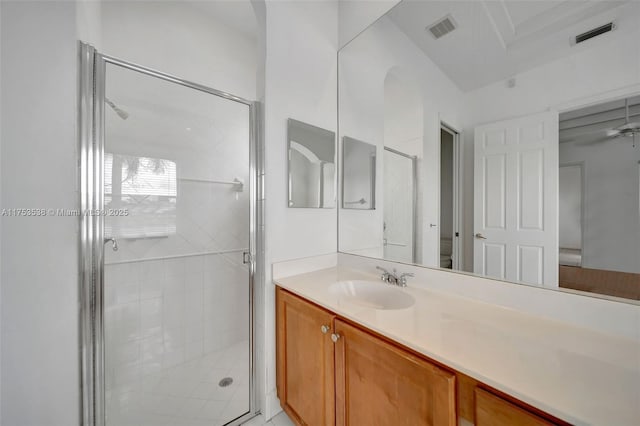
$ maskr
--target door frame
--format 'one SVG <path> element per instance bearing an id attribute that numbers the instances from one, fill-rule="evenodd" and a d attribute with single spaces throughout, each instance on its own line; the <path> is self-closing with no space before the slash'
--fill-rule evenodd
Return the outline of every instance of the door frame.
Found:
<path id="1" fill-rule="evenodd" d="M 257 201 L 263 198 L 264 178 L 264 154 L 263 141 L 260 135 L 262 124 L 260 103 L 233 95 L 168 74 L 100 53 L 92 46 L 82 41 L 78 42 L 79 61 L 78 103 L 79 175 L 80 203 L 79 244 L 80 248 L 79 271 L 79 334 L 80 368 L 80 425 L 85 426 L 105 426 L 104 327 L 104 217 L 101 213 L 104 208 L 103 170 L 104 148 L 104 109 L 106 65 L 110 64 L 246 105 L 249 109 L 250 135 L 250 174 L 249 275 L 250 381 L 249 412 L 228 425 L 237 425 L 256 415 L 258 411 L 256 396 L 255 323 L 257 315 L 254 292 L 256 279 L 261 281 L 264 274 L 264 263 L 262 259 L 264 240 L 262 205 Z"/>
<path id="2" fill-rule="evenodd" d="M 463 182 L 461 174 L 462 170 L 461 166 L 462 162 L 462 152 L 460 144 L 461 136 L 461 132 L 457 130 L 452 126 L 441 120 L 440 123 L 440 130 L 449 133 L 453 138 L 453 192 L 452 196 L 453 204 L 453 221 L 452 225 L 453 229 L 452 244 L 452 271 L 456 270 L 460 271 L 463 264 L 462 236 L 461 227 L 463 223 L 461 212 L 462 201 L 461 197 L 463 193 L 461 186 Z M 437 251 L 438 255 L 437 259 L 439 268 L 440 266 L 441 216 L 441 207 L 438 211 L 438 240 Z M 441 171 L 440 169 L 438 191 L 438 204 L 441 204 L 442 189 L 441 176 Z M 440 160 L 439 165 L 441 164 L 442 151 L 441 149 L 442 143 L 441 132 L 439 132 L 439 145 L 438 147 Z"/>
<path id="3" fill-rule="evenodd" d="M 580 245 L 581 255 L 584 253 L 585 241 L 584 237 L 586 228 L 586 222 L 585 224 L 586 216 L 586 162 L 583 160 L 577 161 L 565 163 L 559 163 L 559 169 L 566 167 L 578 167 L 580 171 L 581 195 L 580 212 L 581 228 L 580 226 L 581 238 L 581 243 Z M 558 207 L 558 225 L 560 220 L 560 213 Z M 559 240 L 560 228 L 559 227 L 558 238 L 558 242 Z M 558 244 L 558 250 L 560 250 L 560 244 Z M 558 193 L 560 197 L 560 192 L 558 189 Z M 581 266 L 582 264 L 582 258 L 581 260 Z"/>
<path id="4" fill-rule="evenodd" d="M 412 222 L 413 226 L 412 239 L 412 263 L 417 263 L 417 238 L 416 238 L 418 226 L 417 208 L 418 194 L 418 190 L 417 185 L 418 181 L 417 172 L 417 156 L 413 156 L 402 152 L 384 145 L 383 150 L 406 158 L 412 161 L 412 178 L 413 182 L 412 201 L 413 205 L 412 210 Z M 384 243 L 383 245 L 383 254 L 384 252 Z M 383 215 L 383 222 L 384 220 L 384 213 Z"/>

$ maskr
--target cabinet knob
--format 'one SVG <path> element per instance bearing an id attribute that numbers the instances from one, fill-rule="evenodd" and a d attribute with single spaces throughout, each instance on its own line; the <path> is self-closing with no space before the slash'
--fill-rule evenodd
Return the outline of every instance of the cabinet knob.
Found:
<path id="1" fill-rule="evenodd" d="M 323 334 L 327 334 L 329 332 L 330 328 L 330 327 L 326 325 L 322 325 L 321 327 L 321 331 Z"/>
<path id="2" fill-rule="evenodd" d="M 333 333 L 331 335 L 331 340 L 335 343 L 337 343 L 341 336 L 339 334 Z"/>

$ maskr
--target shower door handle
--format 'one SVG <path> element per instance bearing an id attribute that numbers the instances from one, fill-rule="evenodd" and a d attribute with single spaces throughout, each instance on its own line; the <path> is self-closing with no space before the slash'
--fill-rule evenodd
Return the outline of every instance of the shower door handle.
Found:
<path id="1" fill-rule="evenodd" d="M 118 251 L 118 244 L 116 239 L 114 238 L 105 238 L 104 243 L 104 244 L 108 244 L 106 243 L 110 242 L 112 243 L 112 250 L 114 251 Z"/>

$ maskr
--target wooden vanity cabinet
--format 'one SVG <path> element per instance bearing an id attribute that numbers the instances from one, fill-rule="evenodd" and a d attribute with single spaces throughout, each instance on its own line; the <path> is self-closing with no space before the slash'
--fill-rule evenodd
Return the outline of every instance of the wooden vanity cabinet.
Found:
<path id="1" fill-rule="evenodd" d="M 376 425 L 381 426 L 391 425 L 398 426 L 452 426 L 456 425 L 455 386 L 455 374 L 438 367 L 431 363 L 343 321 L 337 319 L 334 321 L 337 340 L 335 350 L 336 396 L 336 426 Z"/>
<path id="2" fill-rule="evenodd" d="M 567 425 L 563 422 L 551 422 L 502 398 L 480 388 L 475 388 L 475 426 L 511 426 L 515 425 L 522 426 L 542 426 Z"/>
<path id="3" fill-rule="evenodd" d="M 324 426 L 335 425 L 335 401 L 334 344 L 330 337 L 332 332 L 334 315 L 331 313 L 278 288 L 276 294 L 277 315 L 276 320 L 276 334 L 277 392 L 283 409 L 298 425 Z"/>
<path id="4" fill-rule="evenodd" d="M 336 319 L 333 314 L 279 288 L 276 293 L 277 313 L 277 390 L 283 410 L 298 424 L 315 426 L 330 425 L 454 426 L 456 421 L 455 400 L 455 375 L 440 368 L 358 328 Z"/>
<path id="5" fill-rule="evenodd" d="M 568 424 L 484 385 L 461 373 L 448 370 L 401 346 L 338 317 L 331 312 L 277 287 L 276 294 L 277 315 L 276 330 L 277 392 L 282 407 L 296 425 L 325 426 L 456 426 L 459 418 L 479 426 L 543 426 Z"/>

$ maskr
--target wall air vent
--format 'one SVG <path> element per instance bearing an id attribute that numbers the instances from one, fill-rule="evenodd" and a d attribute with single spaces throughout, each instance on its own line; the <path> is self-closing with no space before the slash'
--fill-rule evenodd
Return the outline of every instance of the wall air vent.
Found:
<path id="1" fill-rule="evenodd" d="M 575 36 L 575 45 L 585 41 L 605 33 L 612 31 L 615 27 L 614 22 L 609 23 L 601 26 L 585 32 Z"/>
<path id="2" fill-rule="evenodd" d="M 447 15 L 426 28 L 432 35 L 436 39 L 438 39 L 449 33 L 453 31 L 457 26 L 451 15 Z"/>

